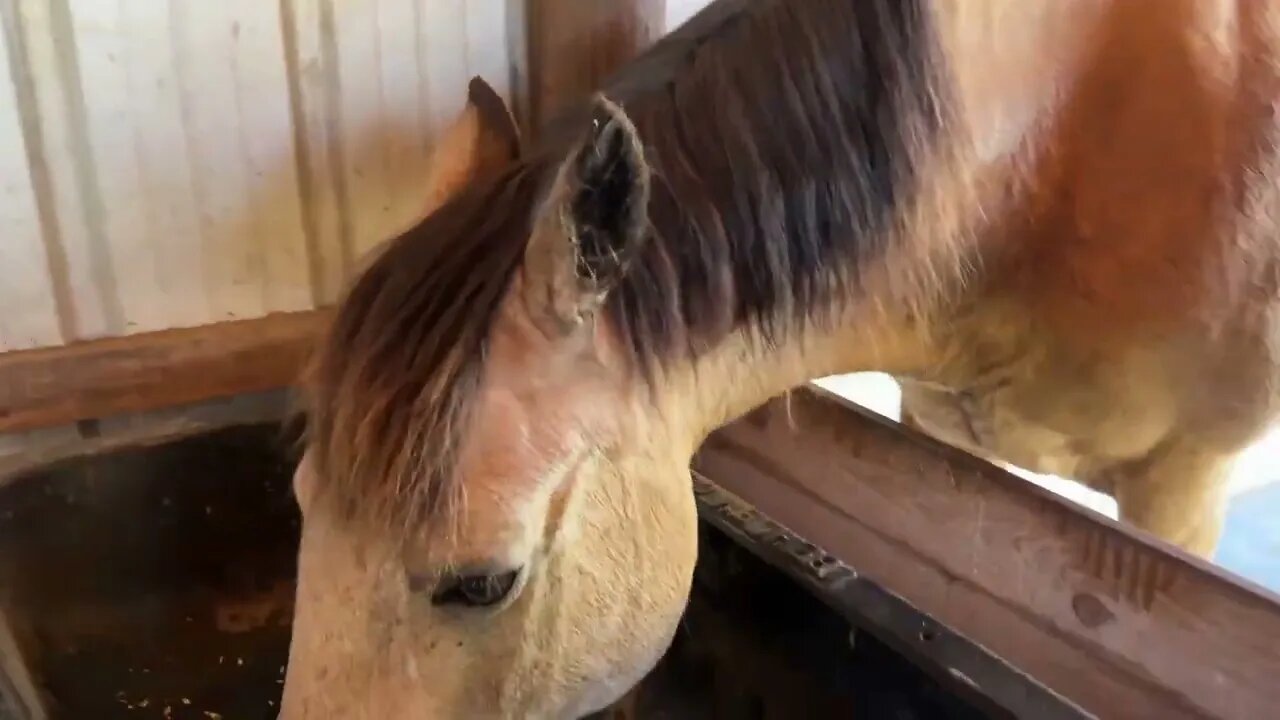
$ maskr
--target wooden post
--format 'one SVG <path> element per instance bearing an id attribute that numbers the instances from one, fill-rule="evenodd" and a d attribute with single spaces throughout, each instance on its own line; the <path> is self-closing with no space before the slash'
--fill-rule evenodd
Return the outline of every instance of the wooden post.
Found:
<path id="1" fill-rule="evenodd" d="M 666 0 L 529 0 L 526 9 L 529 86 L 527 128 L 534 133 L 567 104 L 580 99 L 595 89 L 611 74 L 657 39 L 664 32 Z"/>

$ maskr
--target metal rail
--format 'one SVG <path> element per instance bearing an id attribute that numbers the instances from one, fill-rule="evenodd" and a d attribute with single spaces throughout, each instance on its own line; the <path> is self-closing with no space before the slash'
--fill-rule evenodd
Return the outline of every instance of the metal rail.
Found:
<path id="1" fill-rule="evenodd" d="M 694 490 L 700 516 L 746 549 L 802 585 L 858 629 L 869 631 L 961 694 L 977 697 L 979 704 L 999 708 L 1017 717 L 1044 720 L 1076 720 L 1093 716 L 1042 685 L 986 649 L 950 629 L 855 570 L 826 551 L 770 519 L 758 509 L 700 474 L 694 473 Z"/>

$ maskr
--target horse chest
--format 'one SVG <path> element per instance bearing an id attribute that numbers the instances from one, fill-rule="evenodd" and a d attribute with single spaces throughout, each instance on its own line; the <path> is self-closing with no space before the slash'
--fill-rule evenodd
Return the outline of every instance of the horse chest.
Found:
<path id="1" fill-rule="evenodd" d="M 970 355 L 929 380 L 901 378 L 903 419 L 941 440 L 980 456 L 1008 462 L 1033 471 L 1080 478 L 1112 464 L 1146 456 L 1169 432 L 1175 423 L 1176 385 L 1154 358 L 1137 351 L 1104 360 L 1050 352 L 1041 346 L 995 361 Z"/>

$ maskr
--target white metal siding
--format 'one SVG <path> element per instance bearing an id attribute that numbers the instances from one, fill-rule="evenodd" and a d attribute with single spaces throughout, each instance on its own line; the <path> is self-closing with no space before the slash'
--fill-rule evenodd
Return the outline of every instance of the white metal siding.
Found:
<path id="1" fill-rule="evenodd" d="M 506 97 L 523 81 L 524 5 L 527 0 L 0 0 L 0 351 L 300 310 L 333 301 L 347 272 L 365 251 L 411 221 L 421 206 L 419 183 L 434 134 L 461 108 L 470 76 L 481 74 Z M 707 0 L 667 0 L 667 22 L 680 23 Z"/>
<path id="2" fill-rule="evenodd" d="M 333 299 L 348 268 L 365 250 L 411 220 L 421 204 L 419 180 L 434 132 L 462 107 L 467 79 L 479 73 L 508 96 L 522 27 L 511 0 L 0 0 L 0 351 L 304 309 Z"/>

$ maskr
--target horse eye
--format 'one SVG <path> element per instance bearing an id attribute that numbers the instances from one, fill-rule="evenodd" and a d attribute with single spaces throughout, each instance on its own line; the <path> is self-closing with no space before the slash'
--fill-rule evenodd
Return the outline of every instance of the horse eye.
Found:
<path id="1" fill-rule="evenodd" d="M 440 585 L 432 597 L 432 605 L 460 605 L 470 607 L 484 607 L 498 604 L 506 598 L 514 587 L 521 571 L 517 569 L 508 572 L 491 575 L 479 575 L 461 576 L 450 579 Z"/>

